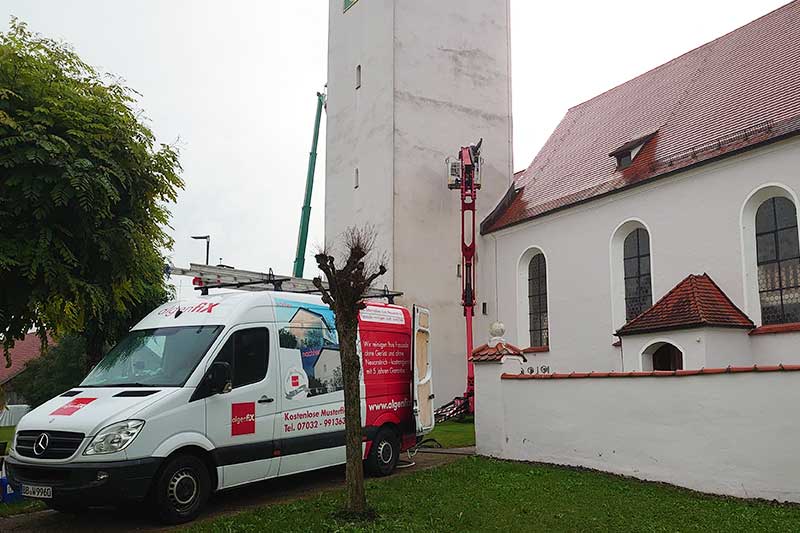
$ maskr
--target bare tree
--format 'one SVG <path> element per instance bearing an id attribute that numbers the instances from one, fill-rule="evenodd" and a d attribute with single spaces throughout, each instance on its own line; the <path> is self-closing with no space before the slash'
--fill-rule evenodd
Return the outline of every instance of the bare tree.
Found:
<path id="1" fill-rule="evenodd" d="M 375 279 L 386 273 L 385 259 L 368 262 L 373 250 L 376 232 L 370 227 L 351 227 L 343 234 L 343 243 L 345 262 L 341 268 L 336 266 L 335 258 L 325 249 L 314 255 L 318 266 L 325 276 L 328 286 L 324 286 L 322 277 L 316 277 L 313 281 L 316 288 L 322 292 L 322 299 L 335 313 L 335 322 L 339 337 L 344 393 L 346 448 L 346 483 L 348 498 L 346 510 L 349 514 L 362 515 L 367 511 L 364 484 L 364 472 L 362 452 L 362 430 L 359 375 L 361 366 L 356 347 L 359 311 L 365 307 L 363 299 Z"/>

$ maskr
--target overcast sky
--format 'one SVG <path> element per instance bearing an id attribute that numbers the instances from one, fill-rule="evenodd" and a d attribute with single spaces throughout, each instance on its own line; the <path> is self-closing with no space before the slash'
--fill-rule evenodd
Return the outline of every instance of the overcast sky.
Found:
<path id="1" fill-rule="evenodd" d="M 204 260 L 204 244 L 189 238 L 193 234 L 211 234 L 211 260 L 249 269 L 291 273 L 315 110 L 315 94 L 326 82 L 327 0 L 0 0 L 0 30 L 5 31 L 12 15 L 26 21 L 32 30 L 71 42 L 84 61 L 122 77 L 143 96 L 139 102 L 160 142 L 179 142 L 186 186 L 173 210 L 174 264 L 181 265 Z M 674 0 L 659 2 L 628 0 L 539 2 L 528 0 L 511 0 L 514 145 L 515 169 L 525 168 L 569 108 L 785 4 L 786 0 Z M 309 252 L 323 239 L 324 178 L 324 119 L 312 209 Z M 306 262 L 306 276 L 316 274 L 311 257 Z"/>

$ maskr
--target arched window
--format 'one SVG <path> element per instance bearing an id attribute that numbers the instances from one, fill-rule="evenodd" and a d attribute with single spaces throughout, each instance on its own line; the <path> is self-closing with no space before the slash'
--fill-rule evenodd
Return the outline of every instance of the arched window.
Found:
<path id="1" fill-rule="evenodd" d="M 759 207 L 756 213 L 756 248 L 758 275 L 758 284 L 762 324 L 772 324 L 800 322 L 800 244 L 798 240 L 798 228 L 795 204 L 786 197 L 774 197 L 766 200 Z"/>
<path id="2" fill-rule="evenodd" d="M 531 258 L 528 267 L 528 306 L 530 341 L 532 347 L 549 346 L 547 296 L 546 263 L 543 253 L 538 253 Z"/>
<path id="3" fill-rule="evenodd" d="M 679 349 L 672 345 L 666 343 L 656 350 L 652 355 L 653 370 L 660 371 L 667 371 L 682 370 L 683 366 L 682 355 Z"/>
<path id="4" fill-rule="evenodd" d="M 651 280 L 649 235 L 646 229 L 638 228 L 627 235 L 624 241 L 624 270 L 626 321 L 631 320 L 652 306 L 652 289 Z"/>
<path id="5" fill-rule="evenodd" d="M 684 366 L 683 363 L 683 353 L 678 347 L 668 342 L 660 341 L 651 345 L 642 352 L 642 371 L 667 371 L 682 370 Z"/>

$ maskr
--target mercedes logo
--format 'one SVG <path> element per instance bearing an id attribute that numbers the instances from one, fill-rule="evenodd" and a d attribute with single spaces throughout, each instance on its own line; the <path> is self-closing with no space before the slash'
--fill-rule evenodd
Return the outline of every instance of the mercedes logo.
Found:
<path id="1" fill-rule="evenodd" d="M 45 452 L 49 445 L 49 437 L 47 433 L 41 433 L 34 443 L 33 450 L 35 455 L 40 456 Z"/>

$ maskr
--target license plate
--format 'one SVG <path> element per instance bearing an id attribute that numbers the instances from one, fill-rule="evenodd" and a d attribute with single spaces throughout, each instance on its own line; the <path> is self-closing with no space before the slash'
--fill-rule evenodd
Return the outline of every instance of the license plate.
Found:
<path id="1" fill-rule="evenodd" d="M 26 497 L 36 498 L 51 499 L 52 497 L 52 487 L 26 485 L 22 485 L 22 495 Z"/>

